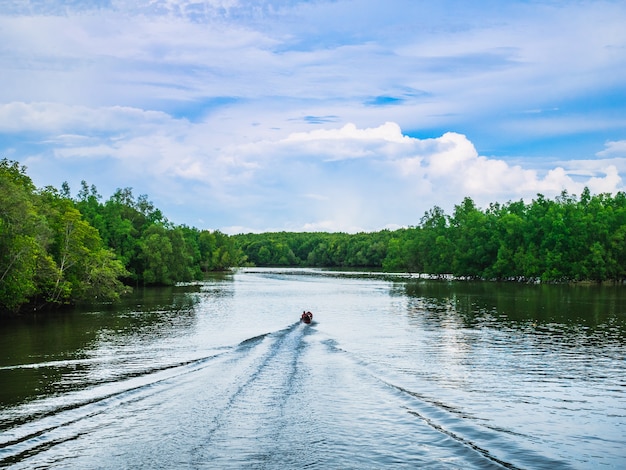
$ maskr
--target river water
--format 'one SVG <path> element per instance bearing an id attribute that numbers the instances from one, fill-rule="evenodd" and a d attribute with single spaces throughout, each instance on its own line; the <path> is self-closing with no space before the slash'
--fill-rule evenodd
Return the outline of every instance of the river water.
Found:
<path id="1" fill-rule="evenodd" d="M 201 283 L 169 288 L 139 290 L 120 304 L 86 307 L 69 312 L 5 320 L 0 325 L 0 467 L 23 468 L 97 469 L 292 468 L 338 469 L 420 468 L 437 469 L 530 468 L 626 468 L 626 289 L 622 287 L 527 285 L 438 281 L 368 273 L 346 273 L 315 270 L 248 269 L 211 278 Z M 300 324 L 299 316 L 304 309 L 314 312 L 312 325 Z"/>

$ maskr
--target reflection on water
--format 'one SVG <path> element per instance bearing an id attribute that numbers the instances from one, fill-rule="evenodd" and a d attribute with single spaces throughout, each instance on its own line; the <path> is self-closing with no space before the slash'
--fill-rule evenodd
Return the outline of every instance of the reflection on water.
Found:
<path id="1" fill-rule="evenodd" d="M 378 273 L 347 273 L 312 270 L 250 269 L 172 288 L 140 289 L 119 304 L 80 307 L 71 311 L 1 320 L 0 328 L 0 466 L 86 468 L 478 468 L 620 468 L 626 463 L 626 357 L 626 289 L 602 286 L 555 286 L 418 280 Z M 314 311 L 314 323 L 304 326 L 298 320 L 302 309 Z"/>
<path id="2" fill-rule="evenodd" d="M 426 359 L 418 367 L 421 376 L 431 383 L 455 392 L 440 391 L 440 397 L 451 394 L 464 402 L 464 410 L 485 417 L 498 428 L 523 430 L 548 443 L 556 434 L 561 436 L 560 442 L 547 446 L 544 452 L 574 456 L 581 460 L 589 459 L 582 468 L 596 467 L 590 463 L 597 457 L 592 443 L 619 456 L 613 465 L 626 462 L 626 452 L 620 449 L 626 435 L 626 380 L 625 373 L 626 292 L 620 287 L 530 285 L 460 282 L 428 282 L 408 282 L 404 291 L 409 298 L 407 308 L 410 324 L 424 331 L 421 353 Z"/>
<path id="3" fill-rule="evenodd" d="M 499 283 L 421 281 L 407 283 L 403 292 L 413 299 L 412 307 L 416 312 L 451 313 L 455 319 L 448 318 L 456 327 L 472 328 L 487 326 L 521 329 L 529 332 L 542 331 L 562 335 L 567 342 L 569 335 L 584 335 L 601 343 L 616 342 L 623 345 L 626 334 L 626 290 L 622 287 L 563 285 L 535 285 Z"/>
<path id="4" fill-rule="evenodd" d="M 141 343 L 146 343 L 144 351 L 149 351 L 150 344 L 175 335 L 183 335 L 194 327 L 194 305 L 199 301 L 195 294 L 201 290 L 199 285 L 175 288 L 170 287 L 137 289 L 132 296 L 125 297 L 120 303 L 81 307 L 66 311 L 3 319 L 0 325 L 0 370 L 3 385 L 0 389 L 0 406 L 12 405 L 37 397 L 60 393 L 91 385 L 95 382 L 110 380 L 119 375 L 133 373 L 129 355 L 138 355 L 142 350 Z M 139 355 L 137 367 L 141 370 L 145 369 L 145 363 Z M 132 345 L 127 355 L 124 351 L 124 344 Z M 98 371 L 102 363 L 106 364 L 106 371 Z"/>

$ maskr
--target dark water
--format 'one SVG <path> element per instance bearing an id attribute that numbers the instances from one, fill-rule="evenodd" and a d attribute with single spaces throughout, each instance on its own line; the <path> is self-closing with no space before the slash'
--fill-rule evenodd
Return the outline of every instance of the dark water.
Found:
<path id="1" fill-rule="evenodd" d="M 331 469 L 422 468 L 442 469 L 523 468 L 626 468 L 626 288 L 457 283 L 303 270 L 250 270 L 193 285 L 141 291 L 117 305 L 1 322 L 0 327 L 0 466 L 15 468 L 119 469 L 154 468 L 308 468 Z M 303 308 L 315 312 L 313 325 L 297 322 Z"/>

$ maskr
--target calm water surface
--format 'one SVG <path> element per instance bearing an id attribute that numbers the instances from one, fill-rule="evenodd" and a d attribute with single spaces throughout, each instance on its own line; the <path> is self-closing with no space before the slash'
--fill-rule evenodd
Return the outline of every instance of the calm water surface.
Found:
<path id="1" fill-rule="evenodd" d="M 70 312 L 0 322 L 0 467 L 81 469 L 160 468 L 307 468 L 330 469 L 425 468 L 439 469 L 528 468 L 626 468 L 626 288 L 517 285 L 434 281 L 377 275 L 300 270 L 250 269 L 171 289 L 140 290 L 120 304 L 79 309 Z M 298 323 L 303 308 L 314 312 L 313 325 Z"/>

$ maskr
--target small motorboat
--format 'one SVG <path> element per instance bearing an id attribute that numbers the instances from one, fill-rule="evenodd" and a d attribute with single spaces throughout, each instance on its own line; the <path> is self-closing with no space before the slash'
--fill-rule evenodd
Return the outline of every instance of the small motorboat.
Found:
<path id="1" fill-rule="evenodd" d="M 310 324 L 312 320 L 313 316 L 313 314 L 309 311 L 303 311 L 302 315 L 301 316 L 301 321 L 305 323 L 306 324 Z"/>

